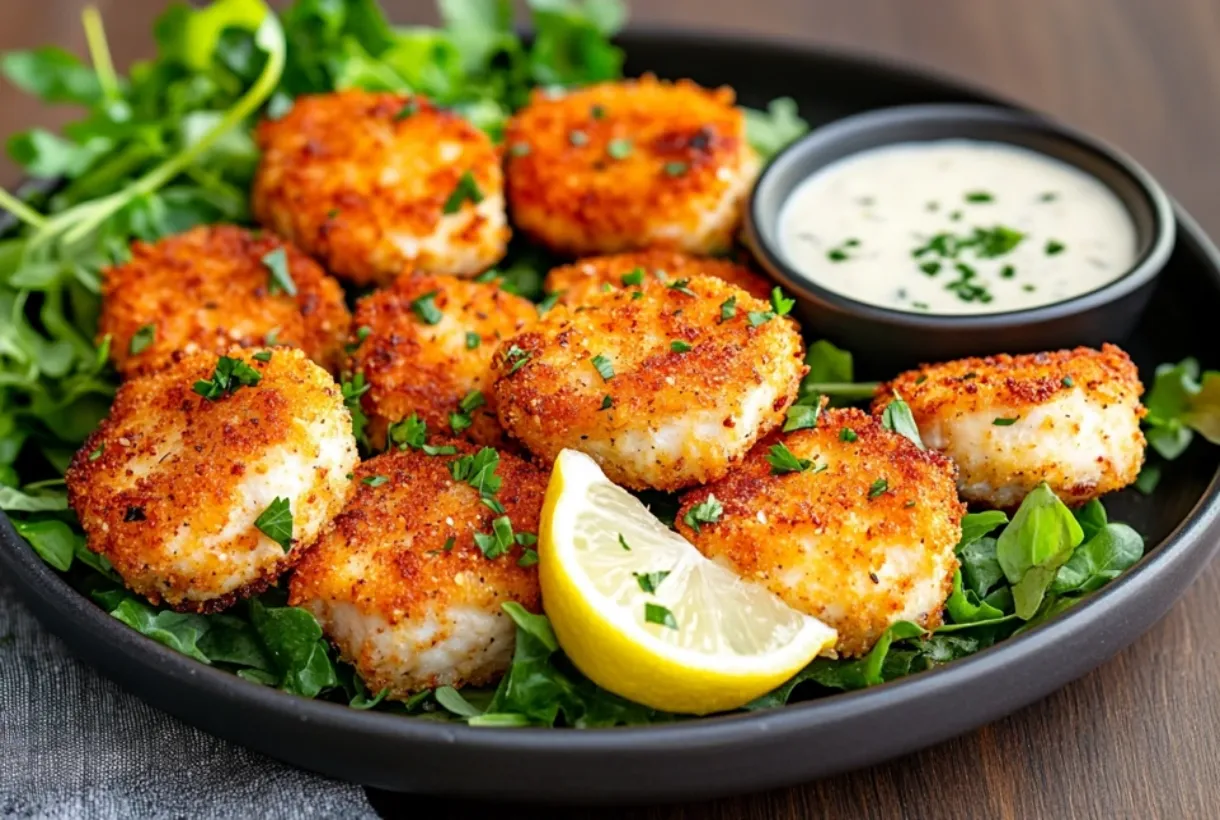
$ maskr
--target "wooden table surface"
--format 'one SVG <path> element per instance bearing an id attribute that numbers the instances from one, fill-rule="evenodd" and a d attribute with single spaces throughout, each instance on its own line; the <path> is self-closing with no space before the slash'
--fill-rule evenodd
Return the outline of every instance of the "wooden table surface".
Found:
<path id="1" fill-rule="evenodd" d="M 603 810 L 531 809 L 522 816 L 656 819 L 845 817 L 976 818 L 1080 817 L 1197 818 L 1220 816 L 1220 651 L 1213 635 L 1220 620 L 1220 567 L 1212 565 L 1164 620 L 1111 662 L 1042 702 L 976 732 L 888 764 L 797 788 L 697 805 Z M 1053 114 L 1122 147 L 1150 169 L 1209 231 L 1220 236 L 1220 54 L 1220 3 L 1210 0 L 924 0 L 826 0 L 637 0 L 632 20 L 772 35 L 880 54 L 956 75 Z M 54 43 L 83 52 L 78 19 L 86 0 L 1 0 L 0 50 Z M 105 15 L 116 61 L 121 65 L 150 52 L 150 19 L 166 0 L 94 0 Z M 388 815 L 480 817 L 504 807 L 373 793 L 374 804 Z M 0 86 L 0 136 L 35 123 L 53 125 L 65 115 L 29 102 L 7 86 Z M 396 21 L 429 22 L 436 18 L 430 0 L 383 0 Z M 11 164 L 0 164 L 0 182 L 11 184 L 16 176 Z"/>

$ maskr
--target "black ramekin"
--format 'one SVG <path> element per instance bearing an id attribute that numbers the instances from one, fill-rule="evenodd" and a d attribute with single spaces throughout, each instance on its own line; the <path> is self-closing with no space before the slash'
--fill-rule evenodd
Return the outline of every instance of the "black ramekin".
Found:
<path id="1" fill-rule="evenodd" d="M 797 298 L 799 312 L 811 337 L 825 338 L 852 351 L 867 364 L 888 369 L 969 356 L 1009 352 L 1030 352 L 1109 342 L 1121 343 L 1135 326 L 1172 251 L 1177 230 L 1170 200 L 1151 175 L 1118 150 L 1035 114 L 988 105 L 936 104 L 889 108 L 849 117 L 819 128 L 782 151 L 759 176 L 746 209 L 746 238 L 759 262 Z M 1137 235 L 1138 251 L 1136 264 L 1119 279 L 1085 294 L 1044 306 L 980 315 L 910 313 L 867 304 L 820 287 L 789 264 L 778 246 L 778 218 L 783 204 L 798 185 L 816 171 L 847 156 L 891 144 L 947 139 L 967 139 L 1015 144 L 1071 164 L 1103 182 L 1119 197 L 1132 217 Z"/>

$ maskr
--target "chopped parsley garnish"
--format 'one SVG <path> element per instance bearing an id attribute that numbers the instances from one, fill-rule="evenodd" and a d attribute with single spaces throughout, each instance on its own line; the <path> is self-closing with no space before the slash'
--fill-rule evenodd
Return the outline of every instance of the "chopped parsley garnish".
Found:
<path id="1" fill-rule="evenodd" d="M 481 343 L 481 338 L 479 334 L 474 332 L 467 332 L 465 335 L 465 345 L 466 349 L 471 350 L 477 349 Z"/>
<path id="2" fill-rule="evenodd" d="M 435 305 L 435 299 L 440 291 L 433 290 L 411 301 L 410 308 L 421 321 L 428 325 L 437 325 L 443 318 L 443 312 Z"/>
<path id="3" fill-rule="evenodd" d="M 984 191 L 968 192 L 964 197 L 966 202 L 979 204 L 980 203 L 990 203 L 994 201 L 994 197 L 991 193 Z"/>
<path id="4" fill-rule="evenodd" d="M 602 410 L 610 409 L 613 405 L 613 401 L 612 397 L 608 394 L 604 395 L 599 409 Z"/>
<path id="5" fill-rule="evenodd" d="M 523 157 L 529 155 L 531 151 L 531 148 L 529 144 L 524 142 L 515 142 L 509 147 L 510 154 L 514 157 Z"/>
<path id="6" fill-rule="evenodd" d="M 932 261 L 934 262 L 927 262 L 920 265 L 920 269 L 927 275 L 935 275 L 941 270 L 941 264 L 938 262 Z"/>
<path id="7" fill-rule="evenodd" d="M 1008 279 L 1012 279 L 1015 275 L 1015 268 L 1011 265 L 1005 265 L 1001 270 L 999 274 L 1001 278 Z"/>
<path id="8" fill-rule="evenodd" d="M 678 626 L 677 622 L 672 612 L 663 606 L 651 603 L 645 603 L 645 621 L 672 629 L 677 630 Z"/>
<path id="9" fill-rule="evenodd" d="M 443 547 L 443 551 L 448 552 L 452 551 L 456 543 L 456 538 L 453 536 L 449 536 L 444 543 Z"/>
<path id="10" fill-rule="evenodd" d="M 495 498 L 491 496 L 485 496 L 480 498 L 480 502 L 498 515 L 503 515 L 506 511 L 502 504 Z"/>
<path id="11" fill-rule="evenodd" d="M 500 490 L 501 478 L 495 474 L 500 458 L 496 450 L 490 447 L 483 447 L 476 454 L 463 456 L 450 463 L 450 471 L 454 480 L 467 483 L 484 495 L 494 495 Z"/>
<path id="12" fill-rule="evenodd" d="M 505 355 L 505 360 L 511 363 L 508 373 L 508 375 L 514 374 L 526 364 L 532 355 L 515 344 L 511 344 Z"/>
<path id="13" fill-rule="evenodd" d="M 925 243 L 912 251 L 912 257 L 919 258 L 929 254 L 947 260 L 956 260 L 964 250 L 972 250 L 978 258 L 989 259 L 1005 255 L 1013 251 L 1026 236 L 1022 232 L 998 225 L 988 229 L 976 228 L 969 234 L 962 235 L 944 232 L 932 236 Z"/>
<path id="14" fill-rule="evenodd" d="M 388 478 L 384 475 L 376 474 L 378 475 L 367 476 L 361 480 L 363 484 L 370 487 L 378 487 L 388 482 Z"/>
<path id="15" fill-rule="evenodd" d="M 459 403 L 459 412 L 450 413 L 449 418 L 453 432 L 458 433 L 469 428 L 472 424 L 471 412 L 486 403 L 485 397 L 481 391 L 475 390 L 467 394 Z"/>
<path id="16" fill-rule="evenodd" d="M 670 345 L 671 351 L 678 353 L 685 353 L 691 351 L 691 346 L 686 342 L 678 340 L 673 340 Z"/>
<path id="17" fill-rule="evenodd" d="M 471 171 L 467 170 L 460 177 L 454 189 L 443 205 L 442 212 L 447 215 L 454 214 L 460 210 L 463 203 L 468 200 L 476 205 L 482 202 L 484 197 L 475 180 Z"/>
<path id="18" fill-rule="evenodd" d="M 600 104 L 595 104 L 591 106 L 590 113 L 591 117 L 596 120 L 600 120 L 604 118 L 606 114 L 606 110 L 604 106 Z"/>
<path id="19" fill-rule="evenodd" d="M 621 282 L 624 287 L 633 286 L 638 286 L 642 285 L 644 277 L 644 271 L 642 267 L 637 267 L 621 277 Z"/>
<path id="20" fill-rule="evenodd" d="M 536 305 L 539 315 L 544 314 L 553 308 L 559 301 L 565 291 L 556 291 L 549 294 Z"/>
<path id="21" fill-rule="evenodd" d="M 723 507 L 720 501 L 710 494 L 705 500 L 693 506 L 684 516 L 683 521 L 697 533 L 701 532 L 701 525 L 706 524 L 713 524 L 719 521 L 723 513 Z"/>
<path id="22" fill-rule="evenodd" d="M 591 358 L 591 362 L 604 381 L 609 381 L 615 374 L 612 364 L 608 358 L 601 353 Z"/>
<path id="23" fill-rule="evenodd" d="M 427 455 L 432 456 L 456 454 L 456 448 L 452 445 L 433 446 L 426 443 L 427 433 L 427 423 L 414 414 L 407 418 L 390 426 L 388 432 L 388 439 L 391 445 L 396 445 L 403 449 L 409 448 L 423 451 Z"/>
<path id="24" fill-rule="evenodd" d="M 1039 202 L 1050 202 L 1054 201 L 1058 198 L 1058 194 L 1054 192 L 1044 192 L 1039 198 Z"/>
<path id="25" fill-rule="evenodd" d="M 633 151 L 633 145 L 631 140 L 626 138 L 617 138 L 608 142 L 607 151 L 610 157 L 620 160 L 624 159 L 631 155 Z"/>
<path id="26" fill-rule="evenodd" d="M 1019 417 L 998 417 L 993 420 L 993 426 L 1011 426 L 1019 420 Z"/>
<path id="27" fill-rule="evenodd" d="M 214 401 L 244 386 L 256 386 L 261 380 L 261 374 L 240 360 L 221 355 L 210 380 L 195 381 L 193 391 L 210 401 Z"/>
<path id="28" fill-rule="evenodd" d="M 879 478 L 873 482 L 869 490 L 868 497 L 871 499 L 875 498 L 887 492 L 889 488 L 887 478 Z"/>
<path id="29" fill-rule="evenodd" d="M 156 329 L 155 324 L 147 324 L 140 327 L 133 335 L 129 344 L 129 354 L 136 355 L 140 353 L 151 345 L 155 339 Z"/>
<path id="30" fill-rule="evenodd" d="M 682 161 L 670 161 L 665 164 L 663 169 L 665 174 L 670 177 L 680 177 L 687 173 L 689 169 L 689 163 Z"/>
<path id="31" fill-rule="evenodd" d="M 419 106 L 416 99 L 412 98 L 406 101 L 394 116 L 394 121 L 401 121 L 409 118 L 418 112 Z"/>
<path id="32" fill-rule="evenodd" d="M 538 554 L 533 548 L 526 548 L 517 562 L 517 566 L 525 568 L 536 565 L 538 562 Z"/>
<path id="33" fill-rule="evenodd" d="M 783 432 L 789 432 L 797 430 L 815 428 L 821 411 L 820 403 L 811 405 L 803 404 L 794 404 L 787 411 Z"/>
<path id="34" fill-rule="evenodd" d="M 828 251 L 827 256 L 828 259 L 833 262 L 839 262 L 846 261 L 849 257 L 847 253 L 840 249 L 836 248 Z"/>
<path id="35" fill-rule="evenodd" d="M 962 211 L 958 210 L 953 210 L 949 215 L 949 219 L 952 221 L 960 221 L 963 217 Z"/>
<path id="36" fill-rule="evenodd" d="M 840 429 L 839 437 L 840 441 L 847 442 L 855 442 L 858 438 L 857 434 L 852 428 L 844 427 Z"/>
<path id="37" fill-rule="evenodd" d="M 253 353 L 252 358 L 263 363 L 266 363 L 270 361 L 272 357 L 272 351 L 267 350 L 264 350 Z"/>
<path id="38" fill-rule="evenodd" d="M 1071 376 L 1066 376 L 1061 380 L 1061 384 L 1066 388 L 1070 388 L 1073 387 L 1075 383 L 1074 380 Z"/>
<path id="39" fill-rule="evenodd" d="M 691 296 L 697 295 L 689 288 L 690 279 L 679 279 L 670 282 L 666 285 L 670 289 Z"/>
<path id="40" fill-rule="evenodd" d="M 341 212 L 341 210 L 337 208 L 331 208 L 327 213 L 327 220 L 333 220 L 339 216 Z"/>
<path id="41" fill-rule="evenodd" d="M 921 439 L 920 433 L 908 404 L 897 395 L 885 408 L 882 415 L 882 424 L 885 429 L 903 436 L 912 442 L 921 450 L 926 449 Z"/>
<path id="42" fill-rule="evenodd" d="M 273 541 L 281 546 L 282 550 L 286 553 L 291 549 L 293 537 L 293 519 L 289 499 L 277 496 L 255 521 L 256 528 Z"/>
<path id="43" fill-rule="evenodd" d="M 104 454 L 105 446 L 103 443 L 89 453 L 88 458 L 89 461 L 95 461 Z"/>
<path id="44" fill-rule="evenodd" d="M 578 130 L 573 130 L 569 132 L 568 138 L 571 145 L 578 147 L 586 145 L 589 141 L 588 135 L 582 131 Z"/>
<path id="45" fill-rule="evenodd" d="M 752 327 L 757 327 L 779 316 L 784 316 L 790 313 L 795 303 L 794 299 L 785 297 L 781 288 L 775 287 L 772 291 L 770 298 L 771 310 L 767 311 L 752 311 L 747 314 L 748 321 Z"/>
<path id="46" fill-rule="evenodd" d="M 353 434 L 357 441 L 364 442 L 364 432 L 367 422 L 367 418 L 363 412 L 360 400 L 362 395 L 370 389 L 362 372 L 358 372 L 341 382 L 341 395 L 345 405 L 349 410 L 352 420 Z"/>
<path id="47" fill-rule="evenodd" d="M 767 460 L 771 467 L 771 475 L 782 475 L 797 472 L 803 472 L 809 470 L 813 464 L 812 460 L 798 458 L 782 443 L 777 443 L 769 449 Z"/>
<path id="48" fill-rule="evenodd" d="M 278 248 L 263 256 L 261 260 L 263 265 L 267 268 L 270 274 L 269 289 L 271 293 L 283 292 L 290 296 L 297 296 L 297 288 L 289 270 L 286 252 L 284 248 Z"/>
<path id="49" fill-rule="evenodd" d="M 632 573 L 642 591 L 649 594 L 655 594 L 657 588 L 671 572 L 669 571 L 657 571 L 653 572 L 641 573 L 634 572 Z"/>
<path id="50" fill-rule="evenodd" d="M 511 550 L 515 543 L 511 521 L 507 515 L 501 515 L 492 521 L 492 533 L 475 533 L 473 537 L 475 543 L 486 558 L 493 559 L 500 557 Z"/>
<path id="51" fill-rule="evenodd" d="M 736 296 L 732 296 L 720 305 L 721 314 L 720 315 L 721 321 L 727 321 L 735 317 L 736 313 Z"/>
<path id="52" fill-rule="evenodd" d="M 643 299 L 643 292 L 638 290 L 631 293 L 631 298 L 633 301 Z M 583 308 L 577 308 L 578 311 Z"/>
<path id="53" fill-rule="evenodd" d="M 618 540 L 620 545 L 624 551 L 631 551 L 631 549 L 622 533 L 618 533 Z"/>
<path id="54" fill-rule="evenodd" d="M 350 355 L 358 350 L 366 339 L 371 335 L 372 329 L 367 326 L 362 326 L 355 332 L 355 341 L 348 344 L 345 347 L 346 352 Z"/>
<path id="55" fill-rule="evenodd" d="M 1048 256 L 1053 256 L 1063 252 L 1067 248 L 1064 244 L 1056 240 L 1049 240 L 1045 246 L 1045 254 Z"/>

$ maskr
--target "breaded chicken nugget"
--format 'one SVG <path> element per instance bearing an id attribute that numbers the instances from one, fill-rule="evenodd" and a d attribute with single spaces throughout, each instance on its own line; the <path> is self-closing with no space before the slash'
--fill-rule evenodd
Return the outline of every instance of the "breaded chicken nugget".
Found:
<path id="1" fill-rule="evenodd" d="M 335 527 L 299 565 L 290 584 L 290 603 L 312 611 L 345 660 L 352 663 L 371 691 L 388 690 L 388 698 L 404 700 L 413 692 L 443 685 L 479 685 L 493 682 L 509 667 L 515 642 L 515 626 L 500 605 L 513 600 L 532 612 L 540 612 L 540 594 L 532 542 L 537 532 L 547 477 L 511 454 L 496 457 L 490 448 L 478 453 L 468 444 L 456 443 L 456 456 L 429 456 L 419 451 L 393 451 L 363 463 L 355 473 L 360 484 L 355 497 L 335 522 Z M 494 496 L 504 511 L 493 511 L 455 465 L 462 458 L 493 464 L 499 484 Z"/>
<path id="2" fill-rule="evenodd" d="M 108 416 L 75 457 L 66 475 L 70 501 L 86 534 L 89 548 L 107 558 L 133 591 L 182 611 L 215 612 L 274 583 L 282 572 L 296 562 L 341 509 L 351 490 L 350 474 L 358 460 L 349 414 L 332 377 L 297 350 L 249 351 L 234 348 L 225 358 L 209 353 L 192 354 L 165 369 L 122 384 Z"/>
<path id="3" fill-rule="evenodd" d="M 111 336 L 111 359 L 124 377 L 153 372 L 169 365 L 180 355 L 203 351 L 221 354 L 234 346 L 259 347 L 273 343 L 298 347 L 322 367 L 338 372 L 350 321 L 341 288 L 316 262 L 275 236 L 251 233 L 234 225 L 200 226 L 153 243 L 134 242 L 130 262 L 107 269 L 103 276 L 99 336 Z"/>
<path id="4" fill-rule="evenodd" d="M 261 122 L 255 135 L 263 154 L 253 185 L 252 202 L 258 221 L 292 240 L 342 278 L 360 285 L 389 282 L 407 267 L 424 272 L 475 274 L 491 266 L 503 255 L 508 238 L 499 151 L 482 131 L 452 112 L 438 108 L 423 97 L 351 90 L 298 98 L 290 112 L 280 119 Z"/>
<path id="5" fill-rule="evenodd" d="M 720 478 L 760 438 L 780 424 L 805 372 L 802 342 L 794 321 L 770 313 L 769 305 L 718 279 L 700 276 L 667 284 L 647 278 L 640 287 L 595 294 L 582 306 L 553 308 L 532 328 L 501 345 L 493 361 L 497 410 L 504 428 L 548 464 L 566 447 L 594 457 L 611 480 L 628 488 L 673 490 Z"/>
<path id="6" fill-rule="evenodd" d="M 384 448 L 388 426 L 416 413 L 433 431 L 449 431 L 481 444 L 501 447 L 507 442 L 496 415 L 490 363 L 499 341 L 514 335 L 537 319 L 537 309 L 527 300 L 502 290 L 496 283 L 478 283 L 447 276 L 406 276 L 400 277 L 392 286 L 363 299 L 357 304 L 355 349 L 347 366 L 350 372 L 362 374 L 368 388 L 362 399 L 362 408 L 369 420 L 367 434 L 374 449 Z"/>
<path id="7" fill-rule="evenodd" d="M 641 276 L 653 277 L 665 282 L 701 275 L 713 276 L 741 288 L 756 298 L 766 300 L 774 286 L 772 282 L 746 267 L 727 260 L 696 256 L 664 250 L 654 249 L 646 251 L 585 258 L 571 264 L 553 268 L 547 275 L 545 287 L 549 293 L 561 293 L 560 302 L 572 305 L 580 304 L 591 295 L 612 288 L 629 287 L 642 281 Z"/>
<path id="8" fill-rule="evenodd" d="M 685 494 L 677 516 L 678 530 L 706 555 L 728 566 L 746 579 L 762 584 L 792 607 L 820 619 L 839 631 L 838 653 L 848 656 L 864 655 L 889 625 L 898 620 L 911 620 L 930 629 L 940 625 L 943 605 L 951 590 L 964 505 L 957 498 L 952 464 L 940 454 L 921 450 L 903 436 L 890 432 L 859 409 L 825 410 L 816 427 L 765 439 L 725 479 Z M 708 511 L 722 505 L 719 516 Z"/>
<path id="9" fill-rule="evenodd" d="M 1003 508 L 1017 507 L 1028 493 L 1045 481 L 1066 504 L 1080 504 L 1126 486 L 1136 479 L 1143 463 L 1145 440 L 1139 425 L 1145 411 L 1139 400 L 1143 390 L 1135 365 L 1121 348 L 1107 344 L 1099 351 L 1086 348 L 1034 354 L 966 359 L 922 367 L 905 373 L 879 388 L 873 411 L 880 413 L 896 393 L 909 404 L 925 444 L 948 455 L 958 466 L 959 492 L 968 500 Z"/>
<path id="10" fill-rule="evenodd" d="M 508 197 L 515 225 L 556 252 L 571 255 L 609 253 L 654 246 L 708 254 L 728 248 L 740 222 L 742 205 L 759 167 L 758 159 L 746 140 L 744 114 L 735 107 L 732 89 L 707 90 L 689 81 L 670 83 L 648 75 L 638 80 L 603 83 L 562 95 L 539 90 L 506 128 Z"/>

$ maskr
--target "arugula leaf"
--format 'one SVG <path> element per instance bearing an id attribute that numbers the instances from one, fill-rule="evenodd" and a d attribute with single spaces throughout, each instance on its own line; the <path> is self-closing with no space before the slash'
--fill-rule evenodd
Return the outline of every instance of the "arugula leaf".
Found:
<path id="1" fill-rule="evenodd" d="M 998 538 L 996 556 L 1012 589 L 1017 615 L 1023 619 L 1030 619 L 1039 608 L 1060 567 L 1069 560 L 1074 550 L 1083 540 L 1082 528 L 1070 511 L 1044 482 L 1027 495 L 1011 521 Z"/>

